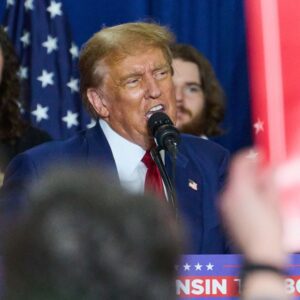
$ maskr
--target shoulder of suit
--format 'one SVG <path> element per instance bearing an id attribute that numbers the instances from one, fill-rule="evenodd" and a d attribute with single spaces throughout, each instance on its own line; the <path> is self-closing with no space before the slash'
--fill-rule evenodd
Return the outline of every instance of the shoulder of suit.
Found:
<path id="1" fill-rule="evenodd" d="M 25 153 L 31 156 L 41 156 L 45 155 L 49 156 L 54 156 L 64 152 L 68 153 L 72 152 L 76 152 L 77 150 L 84 141 L 85 139 L 85 132 L 81 132 L 74 135 L 74 136 L 64 140 L 54 140 L 47 142 L 44 143 L 34 147 L 26 151 Z"/>
<path id="2" fill-rule="evenodd" d="M 206 138 L 203 138 L 198 136 L 187 134 L 181 134 L 181 142 L 182 146 L 191 147 L 196 147 L 196 148 L 219 151 L 221 152 L 228 153 L 229 151 L 221 145 L 217 143 Z"/>

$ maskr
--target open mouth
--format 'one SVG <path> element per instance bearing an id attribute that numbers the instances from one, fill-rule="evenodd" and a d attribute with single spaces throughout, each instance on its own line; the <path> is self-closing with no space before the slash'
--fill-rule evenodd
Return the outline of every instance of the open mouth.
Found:
<path id="1" fill-rule="evenodd" d="M 157 112 L 161 112 L 165 111 L 164 106 L 160 104 L 158 105 L 157 105 L 151 108 L 146 114 L 146 118 L 149 119 L 153 114 Z"/>

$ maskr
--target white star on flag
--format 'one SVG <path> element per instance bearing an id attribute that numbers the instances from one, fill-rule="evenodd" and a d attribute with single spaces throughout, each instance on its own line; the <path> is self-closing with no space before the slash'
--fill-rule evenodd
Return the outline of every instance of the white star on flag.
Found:
<path id="1" fill-rule="evenodd" d="M 54 73 L 52 72 L 47 72 L 46 70 L 42 70 L 42 75 L 37 78 L 37 80 L 41 81 L 42 83 L 42 87 L 44 88 L 48 85 L 52 85 L 54 84 L 53 79 Z"/>
<path id="2" fill-rule="evenodd" d="M 20 39 L 23 44 L 24 47 L 28 47 L 26 46 L 30 45 L 30 33 L 28 31 L 24 31 L 23 34 Z"/>
<path id="3" fill-rule="evenodd" d="M 51 1 L 50 6 L 47 7 L 47 11 L 49 12 L 52 19 L 56 17 L 54 16 L 61 16 L 62 14 L 62 12 L 61 7 L 62 3 L 53 1 Z"/>
<path id="4" fill-rule="evenodd" d="M 196 191 L 198 190 L 198 186 L 196 182 L 190 179 L 188 181 L 188 186 L 192 189 Z"/>
<path id="5" fill-rule="evenodd" d="M 195 266 L 195 270 L 201 270 L 202 266 L 202 265 L 199 264 L 199 261 Z"/>
<path id="6" fill-rule="evenodd" d="M 259 132 L 264 130 L 264 124 L 259 118 L 256 123 L 255 122 L 253 126 L 255 129 L 255 134 L 258 134 Z"/>
<path id="7" fill-rule="evenodd" d="M 47 54 L 49 54 L 53 52 L 53 51 L 58 49 L 57 42 L 57 38 L 55 38 L 50 35 L 47 36 L 47 41 L 43 42 L 42 45 L 43 47 L 47 48 Z"/>
<path id="8" fill-rule="evenodd" d="M 28 68 L 23 66 L 20 66 L 19 70 L 18 71 L 18 75 L 20 79 L 27 79 L 28 77 Z"/>
<path id="9" fill-rule="evenodd" d="M 36 110 L 35 110 L 31 112 L 35 117 L 36 115 L 36 121 L 39 122 L 43 119 L 48 119 L 48 114 L 47 114 L 49 107 L 45 106 L 46 107 L 43 107 L 39 104 L 37 104 Z"/>
<path id="10" fill-rule="evenodd" d="M 187 263 L 183 266 L 185 271 L 189 271 L 191 266 Z"/>
<path id="11" fill-rule="evenodd" d="M 67 128 L 71 128 L 73 126 L 78 126 L 78 124 L 79 124 L 77 119 L 78 117 L 78 113 L 73 113 L 72 111 L 68 110 L 67 113 L 68 114 L 61 119 L 67 124 Z"/>
<path id="12" fill-rule="evenodd" d="M 9 5 L 13 6 L 15 3 L 15 1 L 13 0 L 7 0 L 6 7 L 11 6 Z"/>
<path id="13" fill-rule="evenodd" d="M 71 48 L 69 50 L 70 54 L 71 54 L 73 59 L 77 58 L 79 55 L 79 50 L 77 46 L 73 43 L 72 42 Z"/>
<path id="14" fill-rule="evenodd" d="M 67 84 L 68 88 L 69 87 L 71 91 L 71 93 L 76 92 L 80 91 L 79 90 L 79 80 L 75 78 L 71 77 L 70 81 Z"/>
<path id="15" fill-rule="evenodd" d="M 246 157 L 247 158 L 251 160 L 255 160 L 257 158 L 258 154 L 258 152 L 252 149 L 250 149 Z"/>
<path id="16" fill-rule="evenodd" d="M 214 266 L 213 263 L 212 265 L 210 261 L 208 265 L 206 265 L 207 269 L 207 271 L 210 270 L 212 271 Z"/>
<path id="17" fill-rule="evenodd" d="M 91 128 L 95 126 L 96 124 L 96 120 L 95 119 L 91 119 L 91 122 L 85 126 L 88 128 Z"/>
<path id="18" fill-rule="evenodd" d="M 29 10 L 33 10 L 34 8 L 33 4 L 33 0 L 26 0 L 24 4 L 26 10 L 28 11 Z"/>

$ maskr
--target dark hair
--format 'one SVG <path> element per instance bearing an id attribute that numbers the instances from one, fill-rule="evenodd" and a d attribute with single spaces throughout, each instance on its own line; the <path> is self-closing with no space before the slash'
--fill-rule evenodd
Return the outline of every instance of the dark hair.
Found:
<path id="1" fill-rule="evenodd" d="M 161 201 L 147 196 L 128 194 L 112 183 L 106 184 L 109 180 L 94 170 L 73 168 L 73 170 L 65 170 L 60 167 L 53 173 L 45 177 L 34 189 L 29 198 L 31 202 L 27 214 L 8 235 L 8 242 L 5 247 L 4 256 L 6 295 L 6 300 L 29 300 L 44 299 L 69 300 L 84 299 L 88 300 L 101 299 L 120 299 L 125 300 L 142 299 L 147 300 L 158 299 L 171 300 L 175 299 L 175 265 L 179 256 L 179 239 L 176 222 L 171 216 L 171 211 L 164 206 Z"/>
<path id="2" fill-rule="evenodd" d="M 222 88 L 215 75 L 213 68 L 210 63 L 198 50 L 191 46 L 186 44 L 176 44 L 171 47 L 171 50 L 174 58 L 180 59 L 184 61 L 195 63 L 197 66 L 201 75 L 200 81 L 202 86 L 204 97 L 204 109 L 196 122 L 197 124 L 184 125 L 181 131 L 189 133 L 193 133 L 198 135 L 202 134 L 208 136 L 214 136 L 222 134 L 223 132 L 219 125 L 222 120 L 223 120 L 225 111 L 225 96 Z"/>
<path id="3" fill-rule="evenodd" d="M 18 59 L 14 48 L 5 31 L 3 27 L 0 27 L 0 54 L 3 58 L 4 67 L 3 65 L 2 79 L 0 83 L 0 140 L 12 140 L 16 138 L 21 136 L 24 130 L 25 123 L 22 119 L 18 102 L 20 95 L 20 84 L 19 79 L 17 74 L 19 67 Z"/>

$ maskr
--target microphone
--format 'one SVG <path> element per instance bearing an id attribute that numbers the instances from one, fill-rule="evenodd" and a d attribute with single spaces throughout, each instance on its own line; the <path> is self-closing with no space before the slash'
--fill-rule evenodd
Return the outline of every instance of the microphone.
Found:
<path id="1" fill-rule="evenodd" d="M 162 112 L 156 112 L 149 118 L 148 123 L 148 127 L 151 133 L 154 138 L 157 145 L 160 149 L 163 149 L 171 153 L 175 158 L 177 151 L 177 146 L 180 141 L 180 135 L 178 130 L 173 124 L 171 120 L 168 115 Z"/>

